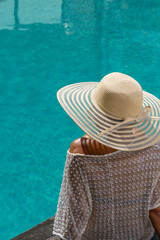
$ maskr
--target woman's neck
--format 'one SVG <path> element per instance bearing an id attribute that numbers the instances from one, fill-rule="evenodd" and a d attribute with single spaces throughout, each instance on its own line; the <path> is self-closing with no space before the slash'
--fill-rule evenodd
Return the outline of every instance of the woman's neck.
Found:
<path id="1" fill-rule="evenodd" d="M 82 138 L 82 146 L 83 150 L 87 155 L 87 153 L 90 154 L 97 155 L 95 154 L 99 155 L 103 155 L 108 153 L 112 153 L 113 152 L 118 151 L 118 150 L 105 145 L 95 140 L 91 137 L 89 135 L 85 134 Z M 86 138 L 90 140 L 91 141 L 87 141 L 83 138 Z"/>

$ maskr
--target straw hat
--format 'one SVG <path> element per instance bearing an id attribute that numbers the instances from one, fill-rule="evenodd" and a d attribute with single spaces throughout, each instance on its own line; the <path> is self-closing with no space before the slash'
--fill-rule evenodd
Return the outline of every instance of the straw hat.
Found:
<path id="1" fill-rule="evenodd" d="M 138 82 L 129 76 L 121 73 L 110 73 L 103 78 L 100 82 L 84 82 L 72 84 L 61 88 L 57 93 L 58 100 L 67 113 L 83 131 L 94 139 L 103 144 L 116 149 L 127 151 L 132 151 L 146 148 L 157 143 L 160 139 L 160 100 L 152 94 L 142 90 L 142 88 Z"/>

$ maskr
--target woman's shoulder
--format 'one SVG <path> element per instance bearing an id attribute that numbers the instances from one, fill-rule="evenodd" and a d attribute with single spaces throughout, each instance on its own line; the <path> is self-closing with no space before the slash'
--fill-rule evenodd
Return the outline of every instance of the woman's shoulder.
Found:
<path id="1" fill-rule="evenodd" d="M 84 135 L 84 136 L 73 141 L 70 146 L 69 151 L 71 153 L 75 153 L 91 155 L 102 155 L 116 151 L 118 150 L 114 149 L 113 149 L 98 142 L 92 138 L 87 135 Z"/>
<path id="2" fill-rule="evenodd" d="M 77 153 L 84 154 L 81 142 L 81 138 L 79 138 L 75 140 L 71 143 L 69 150 L 70 153 Z"/>

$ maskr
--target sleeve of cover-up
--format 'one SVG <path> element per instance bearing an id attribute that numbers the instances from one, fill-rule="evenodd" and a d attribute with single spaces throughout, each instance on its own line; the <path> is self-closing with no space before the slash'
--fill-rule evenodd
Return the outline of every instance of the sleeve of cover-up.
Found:
<path id="1" fill-rule="evenodd" d="M 158 180 L 157 180 L 153 190 L 152 196 L 149 209 L 150 210 L 154 209 L 160 206 L 160 173 L 159 176 Z"/>
<path id="2" fill-rule="evenodd" d="M 83 164 L 81 163 L 81 159 L 76 156 L 69 153 L 67 157 L 63 174 L 63 178 L 57 207 L 57 210 L 53 227 L 53 231 L 52 233 L 60 237 L 65 240 L 77 240 L 81 239 L 81 236 L 85 229 L 88 223 L 92 208 L 92 203 L 89 186 L 88 184 L 87 177 L 84 173 L 83 168 Z"/>

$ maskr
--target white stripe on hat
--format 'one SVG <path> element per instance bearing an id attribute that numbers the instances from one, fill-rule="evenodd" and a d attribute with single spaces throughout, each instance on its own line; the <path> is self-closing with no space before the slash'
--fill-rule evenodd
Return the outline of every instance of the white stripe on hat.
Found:
<path id="1" fill-rule="evenodd" d="M 105 134 L 105 136 L 106 136 L 123 127 L 129 123 L 134 122 L 132 123 L 136 122 L 140 122 L 144 120 L 155 120 L 160 121 L 160 117 L 146 116 L 150 111 L 151 113 L 151 108 L 150 106 L 146 106 L 136 118 L 131 118 L 127 119 L 122 122 L 118 123 L 111 127 L 105 130 L 98 133 L 99 136 L 101 136 Z"/>

